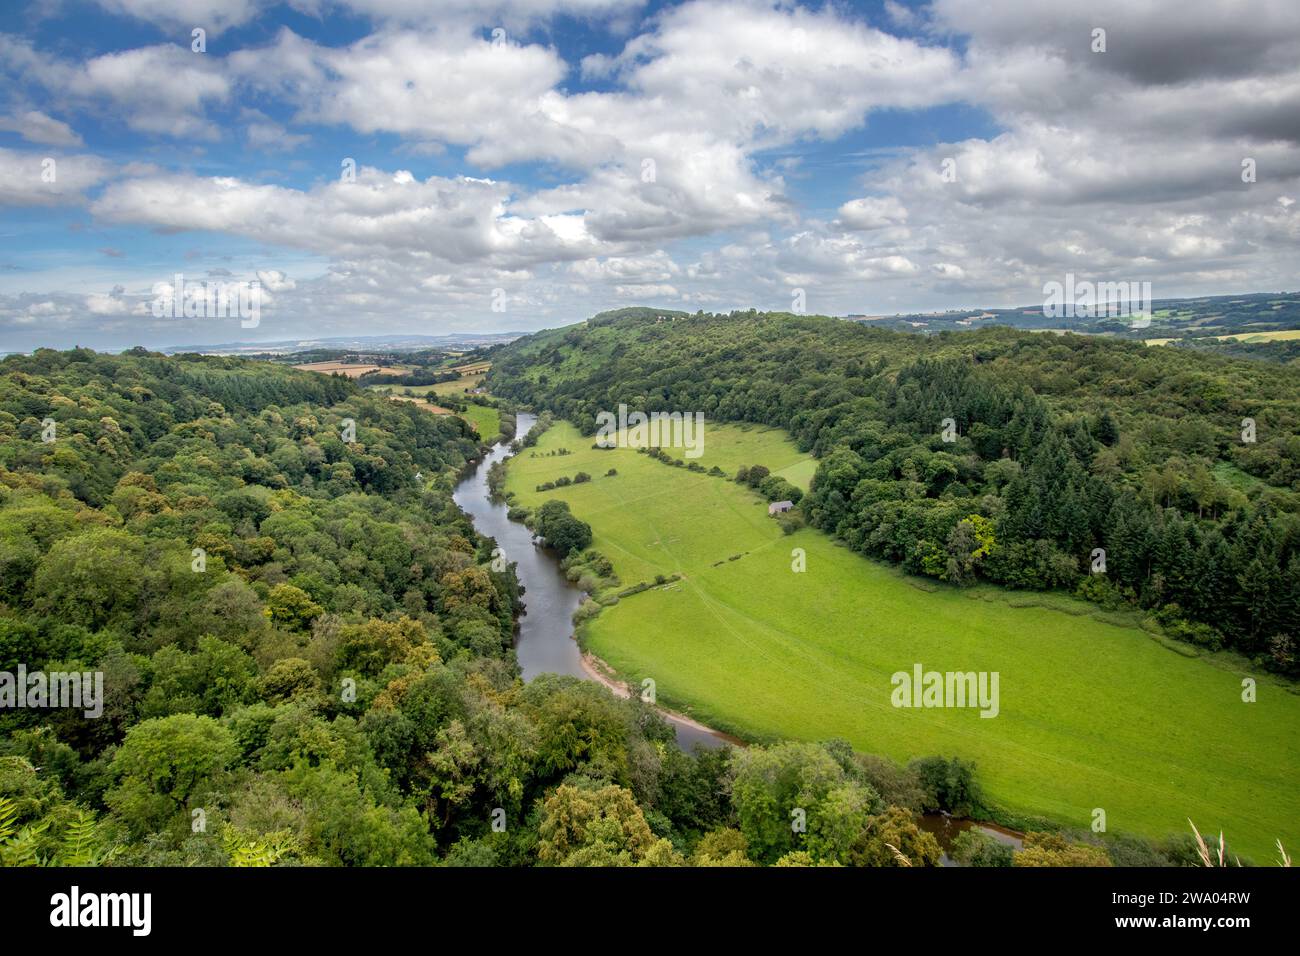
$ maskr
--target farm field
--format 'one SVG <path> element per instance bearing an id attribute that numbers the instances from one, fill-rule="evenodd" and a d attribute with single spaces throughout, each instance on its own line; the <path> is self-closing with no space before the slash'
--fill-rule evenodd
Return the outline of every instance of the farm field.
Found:
<path id="1" fill-rule="evenodd" d="M 1208 337 L 1218 340 L 1234 340 L 1250 342 L 1286 341 L 1300 339 L 1300 329 L 1278 330 L 1236 333 Z M 1180 339 L 1172 338 L 1145 339 L 1145 345 L 1164 345 Z"/>
<path id="2" fill-rule="evenodd" d="M 370 389 L 388 394 L 397 395 L 403 394 L 408 391 L 416 395 L 425 395 L 429 394 L 442 395 L 463 393 L 466 389 L 476 387 L 483 383 L 484 374 L 462 375 L 460 378 L 435 384 L 410 386 L 381 384 L 369 385 Z"/>
<path id="3" fill-rule="evenodd" d="M 485 440 L 492 440 L 500 431 L 500 415 L 498 410 L 494 407 L 469 404 L 461 417 L 471 422 L 477 429 L 481 438 Z"/>
<path id="4" fill-rule="evenodd" d="M 1138 629 L 1101 621 L 1091 607 L 1065 598 L 984 588 L 961 590 L 913 579 L 858 555 L 810 528 L 784 536 L 756 493 L 723 479 L 669 466 L 627 449 L 597 450 L 568 423 L 558 423 L 511 462 L 507 487 L 526 506 L 561 497 L 594 529 L 593 546 L 609 556 L 625 586 L 677 572 L 683 580 L 623 599 L 587 625 L 586 645 L 628 679 L 654 678 L 660 700 L 717 727 L 752 739 L 845 737 L 859 750 L 903 759 L 933 753 L 974 759 L 991 802 L 1011 811 L 1087 827 L 1097 807 L 1106 811 L 1108 829 L 1158 837 L 1187 831 L 1188 816 L 1205 832 L 1223 830 L 1240 853 L 1268 863 L 1275 838 L 1296 845 L 1300 803 L 1291 772 L 1300 758 L 1300 698 L 1258 673 L 1258 702 L 1241 702 L 1242 676 L 1224 659 L 1185 658 Z M 925 670 L 999 672 L 1000 713 L 986 720 L 974 709 L 904 709 L 891 706 L 891 675 L 920 663 Z M 778 429 L 709 425 L 701 465 L 727 470 L 756 463 L 805 484 L 813 465 Z M 538 494 L 536 484 L 581 471 L 594 476 L 591 482 Z M 806 572 L 791 571 L 793 548 L 805 550 Z M 548 456 L 561 447 L 573 454 Z"/>
<path id="5" fill-rule="evenodd" d="M 408 371 L 408 368 L 399 366 L 382 366 L 371 364 L 362 364 L 330 361 L 296 365 L 292 367 L 299 370 L 313 371 L 328 375 L 341 374 L 353 379 L 359 378 L 367 373 L 376 372 L 386 375 L 401 375 Z"/>
<path id="6" fill-rule="evenodd" d="M 428 399 L 423 397 L 399 395 L 388 396 L 393 400 L 412 403 L 423 409 L 435 414 L 442 415 L 454 414 L 454 412 L 450 409 L 437 405 Z"/>
<path id="7" fill-rule="evenodd" d="M 434 414 L 443 415 L 457 414 L 475 426 L 483 440 L 490 440 L 500 432 L 500 412 L 494 407 L 469 404 L 464 413 L 458 413 L 453 410 L 438 405 L 430 400 L 426 392 L 426 397 L 407 396 L 399 394 L 388 396 L 394 400 L 414 403 L 419 407 Z"/>

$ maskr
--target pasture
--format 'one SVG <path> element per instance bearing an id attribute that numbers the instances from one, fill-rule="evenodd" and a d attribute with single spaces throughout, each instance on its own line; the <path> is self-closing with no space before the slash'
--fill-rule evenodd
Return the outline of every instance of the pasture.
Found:
<path id="1" fill-rule="evenodd" d="M 1059 596 L 1009 592 L 987 586 L 964 590 L 913 578 L 859 556 L 820 532 L 806 529 L 784 536 L 757 494 L 731 481 L 664 464 L 629 449 L 597 450 L 568 423 L 558 423 L 510 464 L 507 486 L 526 507 L 560 497 L 594 529 L 593 546 L 609 557 L 625 586 L 679 572 L 682 580 L 623 599 L 586 625 L 585 644 L 628 680 L 654 679 L 660 701 L 716 727 L 753 739 L 846 737 L 857 749 L 903 760 L 933 753 L 974 759 L 990 801 L 1007 810 L 1087 828 L 1097 808 L 1105 811 L 1108 829 L 1157 837 L 1186 831 L 1190 816 L 1204 832 L 1223 829 L 1236 852 L 1270 863 L 1277 837 L 1293 850 L 1299 842 L 1300 797 L 1293 770 L 1300 762 L 1300 698 L 1257 672 L 1240 671 L 1230 660 L 1183 656 L 1137 628 L 1104 621 L 1094 607 Z M 1000 713 L 989 720 L 970 708 L 895 708 L 890 676 L 920 663 L 925 670 L 1000 673 Z M 762 464 L 804 485 L 813 465 L 778 429 L 709 425 L 701 464 L 734 473 L 740 465 Z M 539 493 L 536 484 L 582 471 L 593 481 Z M 1242 702 L 1242 677 L 1258 679 L 1258 702 Z M 794 572 L 795 549 L 802 549 L 806 570 Z M 548 456 L 562 446 L 572 454 Z"/>

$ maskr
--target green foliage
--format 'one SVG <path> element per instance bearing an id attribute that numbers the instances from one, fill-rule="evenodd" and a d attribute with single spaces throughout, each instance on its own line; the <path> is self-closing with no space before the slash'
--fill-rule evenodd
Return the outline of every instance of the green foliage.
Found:
<path id="1" fill-rule="evenodd" d="M 807 850 L 814 859 L 843 862 L 880 797 L 864 783 L 847 776 L 843 767 L 825 748 L 812 744 L 786 743 L 767 748 L 742 751 L 733 758 L 732 800 L 752 857 L 767 864 L 793 850 Z"/>
<path id="2" fill-rule="evenodd" d="M 592 430 L 597 411 L 653 394 L 666 409 L 701 409 L 710 421 L 754 422 L 784 428 L 821 462 L 802 509 L 812 526 L 837 536 L 855 550 L 903 565 L 908 571 L 965 584 L 981 579 L 1016 588 L 1075 588 L 1096 548 L 1105 549 L 1113 593 L 1148 608 L 1176 602 L 1187 621 L 1213 628 L 1223 642 L 1262 664 L 1295 674 L 1296 654 L 1273 653 L 1272 635 L 1300 633 L 1300 603 L 1282 598 L 1300 588 L 1300 369 L 1225 359 L 1186 349 L 1158 348 L 1096 336 L 1029 335 L 1006 327 L 920 337 L 827 318 L 755 313 L 678 315 L 670 323 L 634 311 L 607 314 L 601 321 L 526 337 L 497 352 L 491 376 L 494 392 L 550 411 Z M 746 465 L 736 480 L 761 488 L 768 470 Z M 1257 441 L 1241 442 L 1238 431 L 1245 416 L 1257 422 Z M 1206 633 L 1173 628 L 1176 636 L 1207 644 Z M 955 442 L 940 439 L 942 421 L 956 423 Z M 972 517 L 989 523 L 977 534 Z"/>
<path id="3" fill-rule="evenodd" d="M 847 861 L 858 866 L 896 866 L 915 867 L 940 865 L 942 852 L 936 839 L 918 826 L 910 813 L 900 807 L 888 807 L 881 813 L 868 818 L 847 856 Z"/>
<path id="4" fill-rule="evenodd" d="M 545 802 L 539 827 L 538 858 L 543 865 L 572 866 L 594 866 L 667 865 L 673 857 L 668 841 L 654 837 L 631 791 L 619 786 L 581 787 L 566 784 L 559 787 Z"/>
<path id="5" fill-rule="evenodd" d="M 592 537 L 591 526 L 571 514 L 567 502 L 559 499 L 551 499 L 546 502 L 533 513 L 534 530 L 545 539 L 546 543 L 562 555 L 586 549 L 591 543 Z"/>
<path id="6" fill-rule="evenodd" d="M 33 668 L 66 664 L 105 672 L 105 716 L 28 711 L 0 715 L 0 861 L 6 864 L 127 865 L 683 865 L 729 865 L 896 864 L 891 844 L 918 866 L 930 861 L 929 847 L 910 822 L 913 809 L 928 801 L 955 804 L 972 789 L 961 773 L 929 774 L 854 754 L 846 744 L 795 744 L 683 754 L 673 746 L 673 730 L 638 700 L 618 700 L 598 684 L 547 675 L 521 685 L 510 650 L 519 592 L 512 574 L 488 570 L 491 549 L 450 501 L 453 478 L 479 448 L 466 424 L 364 392 L 348 381 L 240 359 L 73 351 L 8 357 L 0 366 L 0 660 Z M 920 538 L 946 549 L 955 526 L 969 521 L 972 574 L 980 575 L 1002 549 L 1002 529 L 965 454 L 911 450 L 899 465 L 917 498 L 942 502 Z M 565 572 L 603 597 L 616 594 L 614 562 L 590 547 L 592 530 L 561 502 L 546 502 L 528 517 L 566 555 Z M 760 435 L 742 460 L 767 460 L 777 476 L 749 467 L 759 493 L 792 495 L 798 458 L 783 443 Z M 632 468 L 617 482 L 573 480 L 565 494 L 631 492 Z M 755 501 L 750 491 L 657 463 L 661 471 Z M 873 461 L 857 440 L 839 465 L 855 472 Z M 664 595 L 682 579 L 655 567 L 633 580 L 657 580 Z M 1276 584 L 1277 569 L 1264 561 L 1250 577 L 1256 589 Z M 790 830 L 790 799 L 807 811 L 806 832 Z M 709 414 L 744 419 L 753 409 L 713 403 Z M 59 437 L 51 446 L 39 439 L 42 418 L 54 417 Z M 1022 565 L 1056 568 L 1033 544 Z M 358 423 L 355 443 L 339 438 L 344 417 Z M 1016 469 L 997 468 L 998 489 L 1017 481 Z M 756 555 L 728 541 L 741 569 Z M 497 807 L 508 815 L 505 833 L 490 829 Z M 592 324 L 611 330 L 636 312 Z M 782 387 L 768 397 L 778 404 L 793 400 Z M 1274 465 L 1242 460 L 1252 475 Z M 827 417 L 799 427 L 836 429 Z M 206 812 L 206 829 L 192 824 L 196 808 Z"/>
<path id="7" fill-rule="evenodd" d="M 145 720 L 131 728 L 112 760 L 112 771 L 118 784 L 106 794 L 106 801 L 117 817 L 138 835 L 165 825 L 183 811 L 187 818 L 192 800 L 210 791 L 220 774 L 228 768 L 236 754 L 235 742 L 229 731 L 210 717 L 176 713 L 172 716 Z"/>
<path id="8" fill-rule="evenodd" d="M 1025 835 L 1023 849 L 1014 854 L 1012 865 L 1019 867 L 1108 867 L 1112 865 L 1110 858 L 1103 848 L 1084 844 L 1072 844 L 1058 834 L 1032 832 Z"/>
<path id="9" fill-rule="evenodd" d="M 919 759 L 909 764 L 909 770 L 914 772 L 922 794 L 922 809 L 926 811 L 943 811 L 959 817 L 967 817 L 982 804 L 972 763 L 959 759 L 934 756 Z"/>
<path id="10" fill-rule="evenodd" d="M 291 584 L 281 583 L 272 588 L 267 599 L 267 616 L 273 624 L 291 631 L 303 631 L 309 629 L 312 621 L 323 613 L 324 609 L 313 601 L 305 591 Z"/>
<path id="11" fill-rule="evenodd" d="M 949 853 L 953 860 L 964 866 L 979 867 L 1006 867 L 1012 865 L 1014 852 L 1012 847 L 974 828 L 962 831 L 954 840 Z"/>

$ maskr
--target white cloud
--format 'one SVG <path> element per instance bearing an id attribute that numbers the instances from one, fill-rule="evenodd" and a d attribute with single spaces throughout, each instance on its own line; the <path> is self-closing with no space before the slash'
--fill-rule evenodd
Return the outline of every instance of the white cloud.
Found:
<path id="1" fill-rule="evenodd" d="M 435 6 L 413 0 L 350 0 L 374 30 L 356 42 L 330 47 L 283 29 L 264 45 L 198 56 L 174 42 L 76 60 L 0 34 L 0 62 L 23 97 L 7 107 L 50 145 L 77 145 L 72 128 L 29 108 L 28 90 L 44 89 L 59 116 L 110 111 L 134 131 L 174 149 L 229 136 L 223 120 L 254 150 L 285 152 L 339 138 L 366 166 L 355 182 L 284 186 L 285 171 L 202 177 L 184 169 L 114 168 L 93 156 L 60 158 L 57 189 L 33 182 L 40 154 L 0 150 L 0 202 L 23 205 L 86 202 L 101 225 L 243 236 L 267 255 L 241 275 L 266 274 L 282 320 L 317 324 L 479 322 L 500 328 L 572 319 L 637 296 L 720 307 L 788 307 L 791 288 L 805 288 L 813 311 L 893 311 L 898 306 L 1023 304 L 1066 270 L 1102 278 L 1152 279 L 1158 293 L 1291 285 L 1300 224 L 1294 201 L 1300 180 L 1300 8 L 1293 2 L 1262 0 L 1240 17 L 1230 5 L 1102 0 L 1085 10 L 1066 0 L 1011 0 L 992 9 L 974 0 L 940 0 L 918 10 L 886 2 L 884 18 L 866 21 L 851 6 L 741 0 L 691 0 L 649 12 L 639 0 L 448 0 Z M 851 168 L 844 136 L 889 109 L 906 115 L 947 103 L 970 106 L 993 132 L 872 155 Z M 636 27 L 611 54 L 566 62 L 572 39 L 550 46 L 546 30 L 523 31 L 558 15 L 588 17 L 614 31 Z M 214 23 L 252 23 L 265 3 L 185 0 L 179 18 L 205 8 Z M 102 0 L 109 9 L 167 22 L 152 0 Z M 464 151 L 466 175 L 427 176 L 429 155 L 444 170 Z M 818 175 L 815 213 L 791 186 Z M 42 302 L 72 308 L 52 292 L 13 309 L 24 320 Z M 342 4 L 294 0 L 298 10 L 329 16 Z M 1107 28 L 1107 53 L 1090 52 L 1091 29 Z M 509 292 L 506 316 L 489 311 L 494 288 Z M 1256 183 L 1241 182 L 1241 161 L 1249 156 L 1259 167 Z M 958 177 L 946 182 L 941 163 L 950 157 Z M 505 24 L 506 42 L 493 44 L 490 29 Z"/>
<path id="2" fill-rule="evenodd" d="M 509 185 L 466 178 L 449 179 L 431 177 L 423 181 L 362 166 L 354 182 L 333 181 L 307 191 L 245 182 L 234 178 L 179 175 L 129 179 L 108 185 L 91 207 L 94 214 L 107 222 L 132 223 L 174 231 L 205 230 L 229 233 L 342 258 L 369 256 L 392 258 L 420 268 L 439 262 L 516 269 L 543 262 L 581 258 L 600 250 L 578 218 L 550 216 L 527 218 L 508 211 Z"/>
<path id="3" fill-rule="evenodd" d="M 839 210 L 840 224 L 845 228 L 851 230 L 873 230 L 901 224 L 907 221 L 907 210 L 897 198 L 890 196 L 883 197 L 868 197 L 852 200 L 842 205 Z"/>
<path id="4" fill-rule="evenodd" d="M 192 53 L 187 45 L 163 44 L 100 55 L 81 63 L 40 52 L 25 40 L 0 34 L 0 66 L 12 75 L 13 81 L 40 85 L 55 98 L 72 101 L 89 110 L 107 105 L 124 117 L 131 130 L 185 139 L 217 139 L 220 133 L 206 121 L 205 112 L 210 105 L 228 100 L 232 88 L 217 57 Z"/>
<path id="5" fill-rule="evenodd" d="M 264 0 L 96 0 L 101 7 L 110 12 L 157 24 L 163 24 L 187 29 L 202 28 L 214 34 L 233 26 L 238 26 L 251 20 L 270 4 Z"/>
<path id="6" fill-rule="evenodd" d="M 53 154 L 0 148 L 0 206 L 54 206 L 84 203 L 87 190 L 103 182 L 114 169 L 111 164 L 95 156 Z"/>
<path id="7" fill-rule="evenodd" d="M 81 137 L 67 124 L 36 110 L 30 110 L 22 113 L 0 118 L 0 130 L 16 132 L 29 142 L 40 144 L 67 147 L 79 147 L 84 145 Z"/>
<path id="8" fill-rule="evenodd" d="M 276 270 L 257 270 L 256 276 L 263 289 L 272 293 L 276 293 L 296 289 L 296 282 L 282 271 Z"/>

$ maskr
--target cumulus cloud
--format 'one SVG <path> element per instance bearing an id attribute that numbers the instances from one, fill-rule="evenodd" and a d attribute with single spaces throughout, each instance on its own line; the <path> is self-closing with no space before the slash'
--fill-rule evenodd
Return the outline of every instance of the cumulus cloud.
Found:
<path id="1" fill-rule="evenodd" d="M 199 27 L 211 33 L 218 33 L 228 28 L 241 25 L 251 20 L 263 10 L 271 5 L 267 0 L 95 0 L 107 12 L 127 16 L 154 24 L 161 24 L 188 29 Z"/>
<path id="2" fill-rule="evenodd" d="M 187 45 L 163 44 L 104 54 L 81 62 L 39 51 L 29 41 L 0 33 L 0 68 L 10 75 L 12 83 L 39 87 L 52 96 L 90 108 L 108 106 L 124 117 L 128 127 L 135 131 L 187 139 L 219 139 L 219 131 L 206 121 L 206 110 L 210 105 L 228 100 L 232 87 L 218 58 L 192 53 Z"/>
<path id="3" fill-rule="evenodd" d="M 0 118 L 0 130 L 16 132 L 29 142 L 64 147 L 78 147 L 84 145 L 82 139 L 69 125 L 38 110 L 30 110 L 22 113 Z"/>
<path id="4" fill-rule="evenodd" d="M 80 154 L 44 153 L 0 148 L 0 205 L 17 206 L 55 206 L 85 203 L 87 190 L 104 182 L 113 170 L 112 164 L 98 157 Z"/>
<path id="5" fill-rule="evenodd" d="M 574 319 L 628 299 L 714 307 L 789 307 L 792 290 L 804 289 L 810 311 L 874 312 L 948 304 L 1011 305 L 1034 301 L 1044 281 L 1070 271 L 1101 279 L 1152 279 L 1156 295 L 1292 285 L 1300 217 L 1300 7 L 1290 0 L 1259 0 L 1243 15 L 1235 3 L 1101 0 L 1084 10 L 1069 0 L 1014 0 L 991 8 L 974 0 L 936 0 L 925 8 L 886 2 L 882 18 L 863 17 L 850 5 L 743 0 L 693 0 L 660 8 L 634 0 L 448 0 L 435 6 L 409 0 L 293 0 L 296 10 L 320 16 L 348 9 L 369 25 L 360 39 L 331 45 L 270 24 L 269 5 L 253 0 L 186 0 L 163 11 L 156 0 L 100 0 L 111 12 L 161 23 L 207 18 L 216 28 L 266 21 L 254 46 L 194 56 L 185 44 L 163 43 L 78 58 L 0 34 L 0 64 L 15 91 L 1 127 L 52 147 L 80 149 L 77 131 L 32 104 L 74 121 L 108 110 L 161 154 L 234 136 L 282 168 L 262 174 L 219 155 L 204 175 L 182 162 L 118 168 L 92 155 L 58 155 L 59 182 L 41 183 L 39 152 L 0 149 L 0 202 L 12 205 L 88 204 L 98 226 L 243 238 L 259 257 L 236 271 L 274 295 L 279 319 L 318 327 L 456 322 L 510 328 Z M 981 132 L 879 152 L 840 178 L 849 163 L 819 167 L 816 200 L 806 199 L 807 155 L 846 154 L 882 112 L 912 116 L 955 104 L 981 116 Z M 139 318 L 117 310 L 124 294 L 51 294 L 11 304 L 13 323 L 75 309 L 111 323 Z M 283 174 L 296 151 L 334 141 L 366 161 L 354 181 L 293 179 Z M 603 53 L 579 57 L 537 25 L 564 15 L 609 28 Z M 507 313 L 490 311 L 494 291 L 506 292 Z M 1106 52 L 1092 52 L 1097 27 L 1105 29 Z M 427 176 L 427 156 L 446 174 Z"/>
<path id="6" fill-rule="evenodd" d="M 904 223 L 907 218 L 907 210 L 897 198 L 892 196 L 883 197 L 866 197 L 852 200 L 842 205 L 839 210 L 839 223 L 848 230 L 870 230 L 883 228 Z"/>
<path id="7" fill-rule="evenodd" d="M 521 270 L 541 264 L 585 258 L 600 251 L 601 245 L 588 232 L 580 215 L 519 216 L 509 207 L 509 184 L 465 177 L 416 180 L 406 171 L 389 172 L 362 166 L 354 181 L 334 181 L 306 190 L 246 182 L 235 178 L 185 175 L 127 179 L 109 184 L 92 206 L 92 213 L 104 222 L 142 225 L 169 231 L 204 230 L 244 236 L 254 240 L 314 252 L 351 265 L 349 272 L 370 257 L 405 270 L 404 287 L 430 275 L 457 269 L 484 272 Z"/>
<path id="8" fill-rule="evenodd" d="M 258 270 L 256 276 L 263 289 L 273 293 L 282 292 L 296 288 L 296 282 L 280 270 Z"/>

